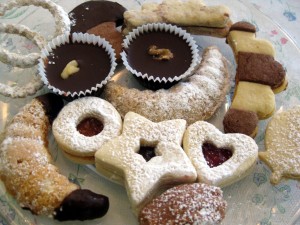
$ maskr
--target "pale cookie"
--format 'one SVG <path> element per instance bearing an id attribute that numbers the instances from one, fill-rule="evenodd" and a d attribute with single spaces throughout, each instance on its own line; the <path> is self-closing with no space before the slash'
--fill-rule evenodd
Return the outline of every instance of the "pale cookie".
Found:
<path id="1" fill-rule="evenodd" d="M 298 105 L 290 109 L 276 113 L 273 117 L 269 122 L 266 129 L 265 138 L 265 152 L 260 152 L 259 155 L 260 159 L 263 161 L 271 168 L 273 172 L 270 178 L 271 183 L 278 184 L 284 177 L 287 178 L 300 179 L 300 137 L 299 133 L 300 127 L 300 106 Z"/>
<path id="2" fill-rule="evenodd" d="M 203 57 L 200 65 L 193 75 L 175 85 L 168 89 L 160 89 L 156 91 L 148 90 L 140 90 L 128 87 L 115 81 L 111 81 L 105 86 L 104 93 L 104 98 L 113 104 L 121 115 L 123 117 L 127 112 L 132 111 L 144 116 L 152 121 L 156 122 L 173 119 L 185 119 L 189 125 L 190 124 L 199 120 L 205 120 L 210 118 L 217 110 L 223 102 L 226 94 L 229 88 L 229 77 L 226 59 L 223 56 L 218 49 L 219 48 L 213 46 L 204 50 Z"/>
<path id="3" fill-rule="evenodd" d="M 135 214 L 138 214 L 145 204 L 149 202 L 152 198 L 168 188 L 181 183 L 189 183 L 195 181 L 196 177 L 196 173 L 194 168 L 190 161 L 181 147 L 182 139 L 186 126 L 186 122 L 180 119 L 165 121 L 159 123 L 155 123 L 133 112 L 130 112 L 125 115 L 123 126 L 123 131 L 121 135 L 106 143 L 99 148 L 95 155 L 96 163 L 96 167 L 99 172 L 111 179 L 125 185 L 132 208 Z"/>
<path id="4" fill-rule="evenodd" d="M 56 119 L 54 120 L 52 130 L 54 136 L 59 146 L 66 154 L 68 158 L 78 163 L 85 163 L 87 162 L 94 163 L 94 154 L 104 143 L 117 136 L 121 133 L 122 127 L 122 121 L 120 115 L 110 103 L 98 97 L 85 97 L 73 101 L 67 104 L 60 112 Z"/>
<path id="5" fill-rule="evenodd" d="M 236 87 L 235 92 L 231 106 L 231 108 L 243 110 L 250 111 L 257 113 L 259 119 L 265 119 L 269 117 L 274 113 L 275 107 L 275 96 L 270 86 L 251 82 L 240 81 Z"/>
<path id="6" fill-rule="evenodd" d="M 231 24 L 230 17 L 230 11 L 227 7 L 222 5 L 214 6 L 206 6 L 203 1 L 191 0 L 186 1 L 178 0 L 165 0 L 160 3 L 144 3 L 140 9 L 134 10 L 129 10 L 124 13 L 124 17 L 126 28 L 123 33 L 128 33 L 133 29 L 144 24 L 151 23 L 156 23 L 160 22 L 173 24 L 184 28 L 193 28 L 189 31 L 192 31 L 197 34 L 200 34 L 202 27 L 206 29 L 203 31 L 209 32 L 208 29 L 212 28 L 213 30 L 212 35 L 219 36 L 226 36 L 227 33 Z"/>
<path id="7" fill-rule="evenodd" d="M 197 172 L 197 177 L 199 182 L 203 182 L 209 184 L 223 187 L 231 184 L 241 179 L 249 174 L 256 162 L 258 154 L 258 146 L 252 138 L 243 134 L 224 134 L 211 124 L 204 121 L 198 121 L 188 127 L 184 135 L 183 144 L 183 148 L 195 167 Z"/>

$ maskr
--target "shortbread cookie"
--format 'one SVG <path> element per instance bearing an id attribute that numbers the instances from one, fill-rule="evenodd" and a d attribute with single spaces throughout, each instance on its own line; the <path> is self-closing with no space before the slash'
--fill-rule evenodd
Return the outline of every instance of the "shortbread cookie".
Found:
<path id="1" fill-rule="evenodd" d="M 122 121 L 120 115 L 110 103 L 98 97 L 85 97 L 73 101 L 67 104 L 60 112 L 56 119 L 54 120 L 52 130 L 54 137 L 60 148 L 65 152 L 69 159 L 73 160 L 78 163 L 94 163 L 94 154 L 104 143 L 117 136 L 121 133 L 122 127 Z"/>
<path id="2" fill-rule="evenodd" d="M 264 54 L 275 57 L 275 49 L 271 42 L 265 39 L 261 39 L 256 37 L 255 28 L 253 25 L 247 22 L 238 22 L 238 24 L 233 24 L 226 40 L 231 47 L 234 53 L 236 60 L 238 60 L 238 53 L 241 52 L 248 52 L 255 53 Z"/>
<path id="3" fill-rule="evenodd" d="M 87 190 L 82 190 L 75 184 L 70 182 L 68 178 L 59 173 L 57 167 L 52 164 L 52 158 L 47 147 L 48 143 L 47 139 L 50 123 L 57 114 L 63 105 L 63 100 L 53 94 L 49 94 L 35 98 L 23 107 L 17 115 L 13 118 L 11 123 L 6 128 L 4 135 L 4 139 L 1 143 L 0 148 L 0 176 L 8 192 L 15 197 L 21 207 L 28 209 L 34 214 L 51 216 L 58 220 L 78 220 L 93 219 L 105 215 L 109 207 L 109 201 L 106 196 L 100 195 Z"/>
<path id="4" fill-rule="evenodd" d="M 123 6 L 118 3 L 110 1 L 87 1 L 77 6 L 69 12 L 69 16 L 71 20 L 71 32 L 80 32 L 94 34 L 106 39 L 113 47 L 115 50 L 117 60 L 120 59 L 120 53 L 122 49 L 121 43 L 122 45 L 123 36 L 121 32 L 121 29 L 117 29 L 117 27 L 123 26 L 123 20 L 124 22 L 123 14 L 126 10 Z"/>
<path id="5" fill-rule="evenodd" d="M 203 1 L 191 0 L 186 1 L 178 0 L 163 0 L 162 3 L 144 3 L 140 9 L 136 10 L 129 10 L 124 13 L 125 25 L 124 33 L 128 33 L 133 29 L 144 24 L 151 23 L 159 23 L 157 22 L 170 23 L 179 26 L 195 34 L 209 35 L 221 37 L 225 37 L 227 34 L 231 25 L 230 16 L 230 11 L 227 7 L 222 5 L 214 6 L 206 6 Z"/>
<path id="6" fill-rule="evenodd" d="M 218 187 L 212 186 L 202 183 L 196 183 L 192 184 L 185 184 L 177 186 L 168 190 L 161 195 L 154 199 L 144 207 L 139 215 L 139 219 L 140 225 L 151 225 L 174 224 L 219 224 L 225 216 L 225 212 L 227 205 L 226 201 L 223 198 L 223 191 Z"/>
<path id="7" fill-rule="evenodd" d="M 208 119 L 214 114 L 225 99 L 225 96 L 229 88 L 229 77 L 226 60 L 220 52 L 217 47 L 209 47 L 204 51 L 202 60 L 200 66 L 193 75 L 166 90 L 164 89 L 160 89 L 156 91 L 148 90 L 140 90 L 128 87 L 115 81 L 111 81 L 104 87 L 104 97 L 107 101 L 111 102 L 121 115 L 123 117 L 127 112 L 132 111 L 137 113 L 155 122 L 174 119 L 185 119 L 189 125 L 195 121 Z"/>
<path id="8" fill-rule="evenodd" d="M 269 122 L 266 129 L 265 138 L 265 152 L 260 152 L 259 155 L 260 159 L 266 163 L 272 170 L 272 174 L 270 178 L 271 183 L 278 184 L 283 178 L 287 178 L 300 179 L 300 137 L 299 133 L 300 129 L 300 106 L 298 105 L 292 108 L 276 113 L 273 117 Z"/>
<path id="9" fill-rule="evenodd" d="M 188 127 L 184 135 L 183 144 L 183 148 L 195 167 L 197 172 L 197 177 L 199 182 L 203 182 L 209 184 L 223 187 L 231 184 L 247 176 L 257 161 L 258 151 L 258 146 L 252 138 L 243 134 L 224 134 L 211 124 L 204 121 L 198 121 Z"/>
<path id="10" fill-rule="evenodd" d="M 106 143 L 99 148 L 95 155 L 96 163 L 96 167 L 99 172 L 112 180 L 125 185 L 132 209 L 136 215 L 148 201 L 159 194 L 167 188 L 182 183 L 189 183 L 196 180 L 196 173 L 194 168 L 190 161 L 181 147 L 182 140 L 186 125 L 186 121 L 180 119 L 165 121 L 159 123 L 155 123 L 133 112 L 130 112 L 125 115 L 123 126 L 123 131 L 121 135 Z"/>
<path id="11" fill-rule="evenodd" d="M 271 56 L 267 55 L 248 52 L 238 52 L 238 63 L 236 75 L 236 82 L 243 81 L 258 83 L 270 86 L 274 92 L 278 93 L 279 90 L 283 90 L 287 87 L 286 73 L 282 65 L 278 62 Z"/>
<path id="12" fill-rule="evenodd" d="M 258 117 L 256 113 L 256 112 L 249 111 L 231 108 L 230 108 L 225 115 L 223 121 L 224 132 L 227 133 L 239 133 L 247 135 L 251 137 L 255 137 L 258 131 Z"/>
<path id="13" fill-rule="evenodd" d="M 235 92 L 231 106 L 231 108 L 249 111 L 256 112 L 259 119 L 265 119 L 273 115 L 275 108 L 275 96 L 270 86 L 251 82 L 241 81 L 236 86 Z"/>

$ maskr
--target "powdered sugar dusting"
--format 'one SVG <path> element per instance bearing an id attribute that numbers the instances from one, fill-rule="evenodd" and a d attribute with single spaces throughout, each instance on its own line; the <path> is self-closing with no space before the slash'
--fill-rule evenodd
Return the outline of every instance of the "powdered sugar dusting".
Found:
<path id="1" fill-rule="evenodd" d="M 139 216 L 140 225 L 147 224 L 151 224 L 155 225 L 164 224 L 187 224 L 191 225 L 210 224 L 218 224 L 224 217 L 227 204 L 222 198 L 222 192 L 220 188 L 205 184 L 195 183 L 193 184 L 186 184 L 175 187 L 168 190 L 158 197 L 152 200 L 141 212 Z"/>
<path id="2" fill-rule="evenodd" d="M 159 121 L 175 119 L 185 119 L 189 125 L 190 124 L 199 120 L 205 120 L 211 117 L 215 112 L 223 101 L 228 90 L 229 86 L 229 77 L 227 69 L 227 65 L 223 56 L 216 47 L 210 47 L 205 50 L 202 61 L 198 70 L 191 76 L 185 80 L 180 82 L 169 89 L 161 89 L 156 91 L 146 90 L 141 91 L 134 88 L 129 88 L 112 81 L 107 84 L 104 91 L 104 98 L 113 104 L 122 116 L 123 118 L 127 112 L 132 111 L 144 116 L 152 121 L 159 122 Z"/>

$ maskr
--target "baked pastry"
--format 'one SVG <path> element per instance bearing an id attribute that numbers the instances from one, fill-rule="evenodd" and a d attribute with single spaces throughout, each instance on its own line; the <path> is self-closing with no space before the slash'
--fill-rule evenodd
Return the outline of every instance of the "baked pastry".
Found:
<path id="1" fill-rule="evenodd" d="M 88 1 L 78 5 L 72 10 L 68 14 L 71 21 L 71 33 L 75 32 L 79 32 L 93 34 L 99 36 L 106 39 L 112 46 L 115 51 L 117 60 L 120 60 L 120 54 L 122 50 L 122 45 L 123 36 L 119 27 L 123 26 L 123 14 L 126 10 L 123 6 L 116 2 L 108 1 Z"/>
<path id="2" fill-rule="evenodd" d="M 51 91 L 64 97 L 68 100 L 73 100 L 74 98 L 92 95 L 98 95 L 102 92 L 103 87 L 111 78 L 117 65 L 115 61 L 115 53 L 110 44 L 104 39 L 94 35 L 79 33 L 73 33 L 70 35 L 66 34 L 58 37 L 48 44 L 42 51 L 42 55 L 39 61 L 38 70 L 41 77 L 44 83 Z"/>
<path id="3" fill-rule="evenodd" d="M 69 103 L 62 109 L 53 123 L 52 130 L 55 139 L 61 149 L 69 159 L 78 163 L 90 164 L 94 164 L 94 154 L 104 143 L 121 134 L 122 128 L 122 120 L 119 114 L 113 106 L 109 102 L 97 97 L 83 97 Z"/>
<path id="4" fill-rule="evenodd" d="M 275 94 L 280 92 L 286 89 L 287 84 L 286 73 L 283 67 L 279 62 L 275 61 L 273 57 L 268 55 L 248 52 L 238 52 L 238 62 L 236 74 L 236 82 L 243 81 L 258 83 L 270 86 Z"/>
<path id="5" fill-rule="evenodd" d="M 224 132 L 227 133 L 239 133 L 247 135 L 254 138 L 257 134 L 258 130 L 258 122 L 259 120 L 256 112 L 250 111 L 231 108 L 226 112 L 226 113 L 223 120 L 223 124 Z"/>
<path id="6" fill-rule="evenodd" d="M 184 135 L 183 144 L 184 150 L 190 159 L 196 169 L 198 182 L 202 182 L 213 185 L 222 187 L 227 186 L 245 177 L 256 164 L 258 153 L 258 146 L 252 138 L 243 134 L 224 134 L 213 125 L 204 121 L 198 121 L 188 127 Z"/>
<path id="7" fill-rule="evenodd" d="M 184 79 L 193 73 L 198 66 L 199 62 L 199 58 L 198 47 L 192 36 L 184 30 L 176 26 L 163 23 L 144 24 L 128 34 L 125 38 L 123 44 L 124 51 L 121 53 L 123 62 L 125 66 L 143 86 L 149 89 L 157 90 L 158 89 L 163 88 L 167 89 L 179 81 Z"/>
<path id="8" fill-rule="evenodd" d="M 300 179 L 300 142 L 299 138 L 300 120 L 300 106 L 298 105 L 289 109 L 278 112 L 274 115 L 267 125 L 265 136 L 265 147 L 266 151 L 262 152 L 259 152 L 259 158 L 267 164 L 271 168 L 272 172 L 270 179 L 271 184 L 278 184 L 284 178 Z"/>
<path id="9" fill-rule="evenodd" d="M 173 224 L 219 224 L 225 216 L 227 204 L 223 197 L 222 190 L 218 187 L 212 186 L 202 183 L 194 183 L 192 184 L 184 184 L 169 189 L 159 196 L 155 198 L 143 208 L 139 215 L 139 219 L 140 225 L 150 225 Z"/>
<path id="10" fill-rule="evenodd" d="M 53 94 L 47 94 L 36 98 L 23 107 L 17 115 L 13 118 L 11 123 L 6 127 L 3 140 L 0 146 L 0 177 L 9 193 L 14 196 L 19 203 L 21 207 L 29 209 L 34 214 L 51 216 L 58 220 L 78 220 L 93 219 L 105 215 L 109 207 L 109 201 L 108 197 L 94 193 L 88 190 L 82 190 L 75 184 L 70 182 L 68 178 L 59 173 L 58 168 L 52 164 L 52 159 L 47 147 L 48 143 L 47 138 L 50 123 L 62 107 L 64 102 L 60 98 Z"/>
<path id="11" fill-rule="evenodd" d="M 119 112 L 123 118 L 127 112 L 132 111 L 137 113 L 155 122 L 173 119 L 185 119 L 189 125 L 190 124 L 196 121 L 209 119 L 216 111 L 222 103 L 229 88 L 229 77 L 226 60 L 220 52 L 217 47 L 209 47 L 204 51 L 202 60 L 199 67 L 193 75 L 166 90 L 162 89 L 156 91 L 148 90 L 140 90 L 120 84 L 115 81 L 108 82 L 104 89 L 103 95 L 106 100 L 112 103 Z"/>
<path id="12" fill-rule="evenodd" d="M 142 4 L 141 9 L 133 10 L 129 10 L 124 13 L 125 26 L 124 33 L 128 33 L 133 29 L 144 24 L 151 23 L 170 23 L 179 26 L 193 34 L 202 35 L 207 35 L 219 37 L 225 37 L 227 34 L 231 25 L 230 15 L 230 11 L 227 7 L 222 5 L 214 6 L 206 6 L 203 1 L 191 0 L 186 1 L 178 0 L 164 0 L 160 3 L 146 3 Z"/>
<path id="13" fill-rule="evenodd" d="M 196 177 L 196 173 L 193 166 L 181 147 L 182 140 L 186 125 L 185 120 L 177 119 L 155 123 L 133 112 L 128 112 L 124 119 L 122 134 L 101 146 L 95 155 L 96 163 L 96 169 L 102 174 L 115 181 L 124 185 L 133 211 L 136 214 L 155 196 L 168 188 L 178 184 L 195 182 Z"/>
<path id="14" fill-rule="evenodd" d="M 238 109 L 255 112 L 260 120 L 265 119 L 273 115 L 275 108 L 275 97 L 274 93 L 269 85 L 264 85 L 257 83 L 241 81 L 236 85 L 234 97 L 232 101 L 231 108 Z"/>

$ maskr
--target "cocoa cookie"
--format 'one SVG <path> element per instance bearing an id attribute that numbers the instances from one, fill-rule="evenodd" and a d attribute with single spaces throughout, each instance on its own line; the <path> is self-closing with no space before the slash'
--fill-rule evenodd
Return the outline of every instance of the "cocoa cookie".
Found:
<path id="1" fill-rule="evenodd" d="M 116 28 L 123 25 L 123 13 L 127 10 L 123 6 L 115 2 L 107 1 L 88 1 L 81 4 L 76 7 L 69 13 L 69 17 L 72 23 L 71 26 L 71 32 L 77 32 L 88 33 L 98 35 L 106 39 L 112 45 L 116 52 L 117 57 L 119 60 L 119 55 L 121 51 L 121 44 L 123 38 L 121 32 Z"/>
<path id="2" fill-rule="evenodd" d="M 258 118 L 256 113 L 255 112 L 230 108 L 228 112 L 226 114 L 223 121 L 224 132 L 227 133 L 240 133 L 245 134 L 252 137 L 255 137 L 257 133 L 258 127 Z"/>
<path id="3" fill-rule="evenodd" d="M 272 89 L 275 89 L 279 87 L 284 84 L 286 73 L 282 65 L 274 59 L 274 57 L 268 55 L 246 52 L 238 52 L 238 63 L 236 77 L 236 81 L 247 81 L 252 82 L 259 83 L 271 86 Z"/>

